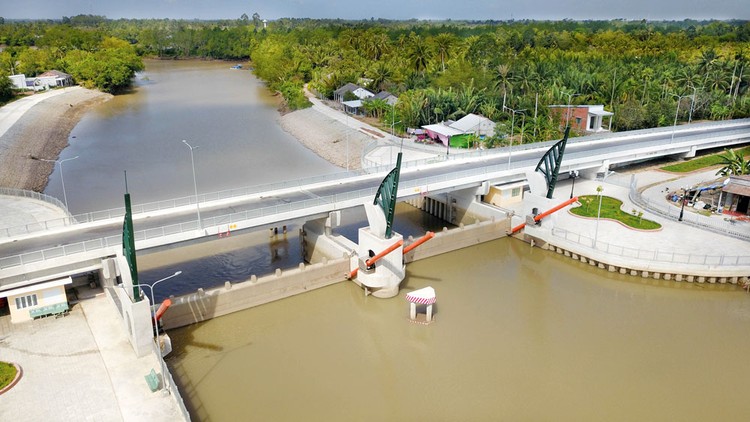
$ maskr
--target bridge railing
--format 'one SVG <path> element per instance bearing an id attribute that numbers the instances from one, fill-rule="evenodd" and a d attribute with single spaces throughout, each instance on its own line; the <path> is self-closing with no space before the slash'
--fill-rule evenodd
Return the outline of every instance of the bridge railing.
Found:
<path id="1" fill-rule="evenodd" d="M 736 255 L 704 255 L 681 252 L 652 250 L 623 246 L 601 241 L 573 232 L 560 228 L 556 227 L 552 229 L 552 235 L 570 242 L 578 244 L 586 248 L 625 258 L 649 261 L 688 265 L 714 266 L 727 267 L 731 266 L 750 265 L 750 256 Z"/>
<path id="2" fill-rule="evenodd" d="M 268 184 L 250 186 L 200 194 L 198 198 L 198 203 L 234 198 L 282 189 L 292 188 L 317 183 L 322 183 L 341 179 L 349 176 L 370 173 L 387 172 L 393 167 L 389 165 L 381 165 L 369 160 L 363 160 L 363 165 L 368 164 L 373 165 L 362 171 L 339 172 L 330 174 Z M 11 237 L 68 225 L 78 223 L 86 223 L 124 217 L 124 206 L 110 209 L 85 213 L 69 217 L 20 226 L 0 229 L 0 237 Z M 477 158 L 517 153 L 534 149 L 547 148 L 553 145 L 557 140 L 543 142 L 515 145 L 509 147 L 472 151 L 449 155 L 439 155 L 429 158 L 404 162 L 401 168 L 412 168 L 456 159 Z M 177 198 L 133 205 L 134 214 L 157 211 L 168 210 L 195 204 L 195 195 Z M 623 133 L 605 133 L 573 138 L 568 142 L 575 143 L 625 136 Z M 705 127 L 714 127 L 747 123 L 750 119 L 743 119 L 730 122 L 709 122 L 692 125 L 688 128 L 682 127 L 677 131 Z M 659 133 L 668 133 L 672 131 L 672 126 L 627 132 L 627 136 L 638 136 Z M 748 135 L 748 130 L 741 129 L 727 133 L 729 135 Z M 421 146 L 440 154 L 443 147 Z M 52 202 L 63 206 L 58 199 L 41 194 L 36 194 L 47 198 Z M 367 145 L 365 151 L 370 151 L 379 145 L 376 141 Z M 697 135 L 693 137 L 703 139 L 706 135 Z M 634 153 L 633 158 L 644 158 Z M 681 135 L 682 143 L 686 138 Z M 415 147 L 411 145 L 405 148 Z"/>
<path id="3" fill-rule="evenodd" d="M 0 229 L 0 236 L 9 237 L 34 231 L 40 231 L 47 230 L 58 227 L 62 227 L 78 223 L 75 217 L 71 215 L 66 206 L 58 199 L 48 195 L 32 191 L 20 189 L 0 187 L 0 195 L 13 196 L 18 197 L 29 198 L 49 203 L 63 210 L 67 215 L 67 217 L 26 224 L 25 225 L 5 228 Z"/>
<path id="4" fill-rule="evenodd" d="M 221 215 L 202 219 L 203 227 L 219 227 L 243 222 L 257 218 L 307 209 L 323 205 L 355 201 L 364 201 L 373 198 L 378 188 L 374 186 L 369 188 L 303 200 L 256 209 Z M 111 236 L 109 237 L 71 244 L 18 255 L 0 258 L 0 269 L 22 265 L 94 250 L 112 247 L 121 247 L 121 236 Z M 482 176 L 495 172 L 507 170 L 507 164 L 489 166 L 442 174 L 425 178 L 404 181 L 400 185 L 401 189 L 406 189 L 475 176 Z M 198 230 L 198 220 L 186 222 L 134 232 L 134 237 L 136 241 L 148 240 Z"/>

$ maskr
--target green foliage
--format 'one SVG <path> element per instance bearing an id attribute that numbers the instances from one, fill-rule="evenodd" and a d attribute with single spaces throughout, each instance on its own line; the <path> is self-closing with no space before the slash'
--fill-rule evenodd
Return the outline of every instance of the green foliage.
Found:
<path id="1" fill-rule="evenodd" d="M 136 71 L 144 69 L 142 60 L 135 53 L 133 47 L 121 40 L 107 37 L 101 44 L 101 48 L 94 52 L 75 50 L 67 54 L 63 61 L 63 69 L 70 73 L 79 84 L 91 88 L 95 88 L 105 92 L 116 93 L 130 86 L 132 79 Z"/>
<path id="2" fill-rule="evenodd" d="M 722 164 L 724 163 L 724 158 L 719 154 L 713 154 L 691 159 L 681 163 L 665 166 L 660 169 L 672 172 L 691 172 L 697 170 Z M 750 156 L 750 146 L 736 150 L 731 150 L 732 155 L 746 157 Z M 724 154 L 730 154 L 726 150 Z"/>
<path id="3" fill-rule="evenodd" d="M 642 230 L 656 230 L 662 227 L 660 224 L 650 220 L 642 218 L 643 212 L 638 213 L 634 212 L 632 214 L 622 211 L 621 207 L 623 203 L 618 199 L 606 196 L 601 196 L 601 210 L 599 214 L 599 195 L 584 195 L 579 197 L 579 202 L 585 206 L 572 207 L 571 212 L 576 215 L 593 218 L 597 218 L 597 214 L 602 219 L 610 219 L 619 221 L 629 227 Z"/>
<path id="4" fill-rule="evenodd" d="M 301 84 L 288 81 L 278 85 L 278 89 L 284 98 L 287 106 L 291 111 L 310 107 L 312 104 L 305 96 Z"/>
<path id="5" fill-rule="evenodd" d="M 4 103 L 12 99 L 13 95 L 13 86 L 12 82 L 8 76 L 0 72 L 0 103 Z"/>
<path id="6" fill-rule="evenodd" d="M 718 155 L 721 160 L 720 164 L 723 166 L 716 174 L 722 176 L 750 174 L 750 161 L 746 160 L 742 153 L 737 153 L 733 150 L 726 149 L 724 155 Z"/>
<path id="7" fill-rule="evenodd" d="M 16 375 L 16 370 L 15 366 L 5 362 L 0 362 L 0 389 L 8 385 L 12 382 Z"/>

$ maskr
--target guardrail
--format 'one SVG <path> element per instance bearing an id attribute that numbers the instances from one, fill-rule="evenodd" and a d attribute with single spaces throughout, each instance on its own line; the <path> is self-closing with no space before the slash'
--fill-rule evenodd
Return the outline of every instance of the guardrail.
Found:
<path id="1" fill-rule="evenodd" d="M 0 230 L 0 235 L 4 234 L 9 237 L 16 232 L 22 233 L 30 231 L 46 230 L 55 227 L 71 225 L 78 221 L 71 214 L 65 205 L 61 201 L 54 197 L 44 194 L 32 191 L 20 189 L 0 187 L 0 195 L 13 196 L 18 197 L 29 198 L 49 203 L 63 210 L 68 217 L 41 222 L 33 223 L 11 228 L 7 228 Z"/>
<path id="2" fill-rule="evenodd" d="M 681 223 L 705 230 L 720 234 L 729 236 L 743 240 L 750 240 L 750 233 L 747 231 L 740 230 L 739 223 L 734 220 L 724 221 L 720 221 L 689 212 L 683 214 Z M 655 202 L 641 195 L 637 188 L 637 179 L 632 177 L 629 187 L 629 199 L 637 205 L 651 212 L 674 221 L 679 221 L 680 215 L 680 208 L 673 206 L 666 202 L 662 203 Z"/>
<path id="3" fill-rule="evenodd" d="M 199 203 L 224 199 L 228 199 L 281 189 L 293 188 L 313 184 L 341 180 L 347 177 L 390 171 L 393 167 L 389 165 L 379 165 L 363 157 L 362 162 L 364 169 L 360 171 L 340 172 L 301 179 L 237 188 L 201 194 L 197 197 Z M 87 223 L 125 216 L 124 206 L 111 209 L 80 214 L 65 218 L 8 228 L 0 229 L 0 237 L 11 237 L 68 225 L 78 223 Z M 512 154 L 535 149 L 545 149 L 555 144 L 557 140 L 543 142 L 515 145 L 508 147 L 472 151 L 446 156 L 442 154 L 432 158 L 409 161 L 402 163 L 402 168 L 413 168 L 457 159 L 478 158 Z M 171 209 L 195 204 L 195 196 L 184 197 L 134 205 L 133 214 Z M 672 132 L 672 126 L 620 133 L 609 133 L 592 135 L 570 139 L 569 144 L 627 136 L 639 136 L 657 133 Z M 682 126 L 681 131 L 713 127 L 748 124 L 750 119 L 741 119 L 728 122 L 710 122 L 691 125 L 688 129 Z M 733 131 L 725 135 L 743 134 L 750 136 L 748 129 Z M 365 152 L 371 152 L 378 145 L 376 141 L 365 146 Z M 643 155 L 633 154 L 629 159 L 643 158 Z M 613 147 L 612 152 L 628 146 Z M 59 200 L 43 195 L 51 200 L 61 204 Z M 697 135 L 693 138 L 704 139 L 704 135 Z"/>
<path id="4" fill-rule="evenodd" d="M 253 219 L 312 208 L 317 206 L 361 200 L 363 202 L 372 198 L 378 190 L 376 186 L 369 188 L 327 196 L 293 202 L 202 219 L 203 228 L 220 226 L 245 222 Z M 8 268 L 65 256 L 112 247 L 121 247 L 122 240 L 120 235 L 106 237 L 7 257 L 0 258 L 0 269 Z M 418 179 L 403 181 L 400 185 L 400 189 L 407 189 L 443 182 L 453 182 L 459 179 L 475 177 L 479 180 L 485 177 L 476 177 L 507 170 L 507 164 L 502 164 L 465 170 Z M 152 239 L 198 230 L 198 220 L 134 232 L 135 241 L 140 241 Z"/>
<path id="5" fill-rule="evenodd" d="M 589 249 L 609 254 L 626 258 L 632 258 L 640 260 L 688 265 L 717 266 L 729 266 L 750 265 L 750 256 L 732 255 L 699 255 L 688 253 L 670 251 L 646 250 L 639 248 L 633 248 L 609 243 L 598 240 L 594 243 L 594 239 L 577 233 L 568 231 L 562 228 L 554 227 L 552 230 L 552 235 L 577 244 Z"/>

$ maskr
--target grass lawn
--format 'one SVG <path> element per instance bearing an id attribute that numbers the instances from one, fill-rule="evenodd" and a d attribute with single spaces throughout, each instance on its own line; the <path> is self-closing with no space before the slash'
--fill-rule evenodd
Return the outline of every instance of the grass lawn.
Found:
<path id="1" fill-rule="evenodd" d="M 720 153 L 704 156 L 680 163 L 666 166 L 661 168 L 663 170 L 673 172 L 689 172 L 721 164 L 722 160 L 719 156 L 725 152 Z M 738 155 L 741 154 L 745 157 L 750 156 L 750 146 L 735 150 Z"/>
<path id="2" fill-rule="evenodd" d="M 619 221 L 629 227 L 644 230 L 655 230 L 661 228 L 661 225 L 651 220 L 644 219 L 636 214 L 621 211 L 622 201 L 608 196 L 602 196 L 601 209 L 600 218 L 610 219 Z M 599 205 L 599 199 L 597 195 L 584 195 L 579 197 L 579 201 L 582 205 L 571 209 L 572 213 L 579 216 L 596 218 Z"/>
<path id="3" fill-rule="evenodd" d="M 16 370 L 15 366 L 4 362 L 0 362 L 0 389 L 6 386 L 12 382 L 16 375 Z"/>

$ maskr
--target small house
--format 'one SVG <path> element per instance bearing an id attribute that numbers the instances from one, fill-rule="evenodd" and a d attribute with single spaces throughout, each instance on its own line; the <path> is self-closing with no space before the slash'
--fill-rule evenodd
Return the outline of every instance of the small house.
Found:
<path id="1" fill-rule="evenodd" d="M 574 131 L 581 132 L 599 132 L 611 130 L 612 117 L 615 113 L 605 111 L 603 105 L 550 105 L 550 113 L 555 120 L 564 128 L 568 123 Z M 604 118 L 608 118 L 607 127 L 604 127 Z"/>
<path id="2" fill-rule="evenodd" d="M 375 94 L 360 86 L 352 83 L 348 83 L 334 91 L 334 101 L 341 103 L 345 102 L 345 97 L 347 93 L 351 93 L 360 100 L 363 100 L 375 96 Z"/>

